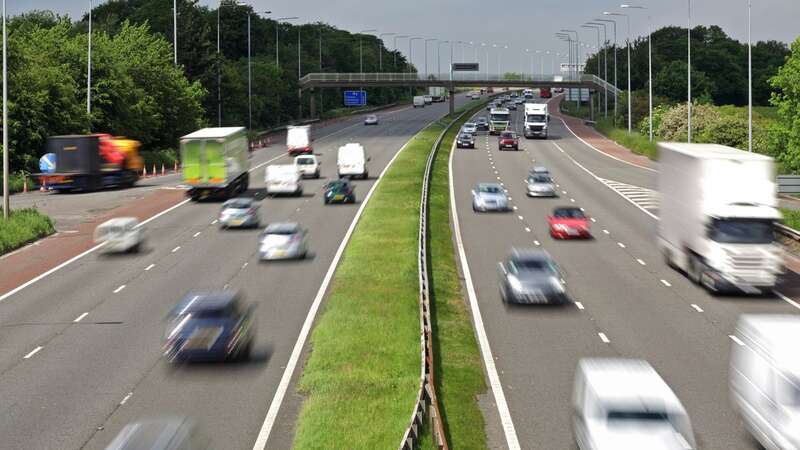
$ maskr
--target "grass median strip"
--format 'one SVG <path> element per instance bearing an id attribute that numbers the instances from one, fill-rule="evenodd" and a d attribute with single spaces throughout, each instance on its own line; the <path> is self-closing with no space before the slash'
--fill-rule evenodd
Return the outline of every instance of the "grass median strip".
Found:
<path id="1" fill-rule="evenodd" d="M 10 252 L 27 244 L 36 240 L 54 233 L 55 229 L 50 218 L 37 210 L 32 208 L 24 209 L 12 210 L 7 221 L 2 219 L 2 210 L 0 210 L 0 255 Z"/>
<path id="2" fill-rule="evenodd" d="M 434 142 L 450 119 L 442 119 L 429 126 L 412 138 L 384 176 L 365 210 L 340 262 L 323 312 L 311 336 L 312 351 L 299 382 L 299 390 L 307 396 L 300 414 L 294 444 L 295 449 L 363 449 L 396 448 L 409 421 L 419 385 L 420 367 L 420 350 L 417 263 L 416 257 L 419 202 L 426 159 Z"/>

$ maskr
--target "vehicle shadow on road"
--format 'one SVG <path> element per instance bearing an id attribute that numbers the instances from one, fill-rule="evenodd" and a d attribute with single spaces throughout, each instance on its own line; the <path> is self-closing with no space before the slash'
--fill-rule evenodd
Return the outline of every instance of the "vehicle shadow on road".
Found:
<path id="1" fill-rule="evenodd" d="M 219 374 L 223 376 L 229 375 L 231 371 L 241 371 L 257 369 L 263 369 L 269 362 L 274 351 L 272 344 L 254 345 L 249 357 L 239 359 L 223 361 L 212 361 L 171 363 L 167 363 L 167 368 L 170 373 L 177 376 L 206 376 L 212 374 Z"/>
<path id="2" fill-rule="evenodd" d="M 579 311 L 573 302 L 549 304 L 517 304 L 504 302 L 503 304 L 506 312 L 516 315 L 536 315 L 537 317 L 558 315 L 559 316 L 564 316 L 568 314 L 578 315 Z"/>

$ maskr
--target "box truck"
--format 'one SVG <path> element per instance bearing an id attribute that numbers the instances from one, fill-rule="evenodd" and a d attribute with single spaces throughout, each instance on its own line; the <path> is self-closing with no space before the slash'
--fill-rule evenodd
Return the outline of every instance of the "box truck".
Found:
<path id="1" fill-rule="evenodd" d="M 288 155 L 293 156 L 300 154 L 313 154 L 313 148 L 311 142 L 311 129 L 310 125 L 305 125 L 301 126 L 287 126 L 287 137 L 286 139 Z"/>
<path id="2" fill-rule="evenodd" d="M 245 127 L 221 127 L 219 128 L 205 128 L 194 132 L 181 138 L 180 143 L 181 160 L 184 184 L 190 186 L 187 195 L 193 200 L 200 200 L 208 198 L 221 198 L 225 199 L 247 190 L 249 185 L 249 165 L 248 140 Z"/>
<path id="3" fill-rule="evenodd" d="M 771 157 L 714 144 L 659 143 L 658 184 L 660 196 L 658 234 L 658 246 L 667 264 L 686 273 L 691 280 L 714 292 L 734 291 L 752 293 L 771 290 L 776 284 L 783 269 L 781 247 L 775 240 L 773 225 L 782 218 L 777 206 L 774 163 Z"/>
<path id="4" fill-rule="evenodd" d="M 444 87 L 437 86 L 429 87 L 429 91 L 428 95 L 431 97 L 433 102 L 444 102 L 447 96 L 446 91 Z"/>
<path id="5" fill-rule="evenodd" d="M 110 187 L 129 187 L 135 184 L 145 164 L 138 152 L 140 145 L 138 141 L 116 137 L 106 134 L 94 134 L 90 135 L 68 135 L 47 137 L 47 151 L 54 155 L 55 166 L 52 172 L 37 174 L 42 184 L 56 191 L 70 191 L 74 190 L 89 191 Z"/>
<path id="6" fill-rule="evenodd" d="M 550 120 L 548 105 L 545 103 L 525 103 L 524 130 L 524 135 L 526 138 L 541 137 L 546 139 L 548 136 L 548 124 Z"/>
<path id="7" fill-rule="evenodd" d="M 734 410 L 738 413 L 751 435 L 766 449 L 800 449 L 800 361 L 797 357 L 797 344 L 800 340 L 800 318 L 796 315 L 771 315 L 749 314 L 740 317 L 736 329 L 737 342 L 733 342 L 730 362 L 729 383 Z"/>

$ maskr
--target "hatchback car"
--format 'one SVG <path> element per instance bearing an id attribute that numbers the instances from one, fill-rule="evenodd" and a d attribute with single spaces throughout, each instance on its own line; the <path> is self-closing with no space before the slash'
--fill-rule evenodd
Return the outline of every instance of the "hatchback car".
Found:
<path id="1" fill-rule="evenodd" d="M 295 223 L 274 223 L 267 226 L 261 235 L 259 242 L 259 256 L 261 260 L 290 259 L 301 259 L 306 257 L 308 247 L 307 242 L 307 231 Z"/>
<path id="2" fill-rule="evenodd" d="M 240 197 L 242 198 L 236 198 L 226 201 L 223 205 L 218 219 L 219 223 L 222 228 L 240 227 L 245 228 L 245 227 L 254 228 L 259 226 L 260 218 L 258 211 L 258 206 L 252 198 Z"/>
<path id="3" fill-rule="evenodd" d="M 472 122 L 467 122 L 463 124 L 461 132 L 462 131 L 463 133 L 476 134 L 477 132 L 477 127 L 476 123 Z"/>
<path id="4" fill-rule="evenodd" d="M 142 420 L 127 424 L 104 450 L 202 450 L 209 449 L 208 436 L 201 434 L 195 422 L 185 417 L 176 416 Z"/>
<path id="5" fill-rule="evenodd" d="M 586 239 L 591 238 L 589 219 L 579 207 L 559 207 L 554 209 L 553 214 L 548 217 L 548 223 L 551 236 L 556 239 L 560 239 L 581 238 Z"/>
<path id="6" fill-rule="evenodd" d="M 334 203 L 355 203 L 355 199 L 354 188 L 348 179 L 338 179 L 340 180 L 329 181 L 324 187 L 324 193 L 323 200 L 325 204 Z"/>
<path id="7" fill-rule="evenodd" d="M 518 137 L 516 133 L 512 131 L 505 131 L 500 134 L 498 141 L 499 150 L 512 149 L 519 150 L 519 142 Z"/>
<path id="8" fill-rule="evenodd" d="M 144 230 L 140 225 L 137 218 L 133 217 L 115 217 L 97 226 L 94 232 L 94 240 L 96 244 L 104 244 L 104 248 L 108 253 L 120 252 L 138 252 L 140 249 L 144 240 Z"/>
<path id="9" fill-rule="evenodd" d="M 463 132 L 458 135 L 456 142 L 457 148 L 475 148 L 475 137 L 471 134 Z"/>
<path id="10" fill-rule="evenodd" d="M 545 251 L 533 249 L 513 249 L 505 263 L 498 262 L 498 271 L 500 278 L 500 291 L 501 299 L 507 303 L 532 304 L 565 303 L 569 301 L 561 270 L 549 254 Z"/>
<path id="11" fill-rule="evenodd" d="M 254 305 L 244 306 L 240 294 L 233 290 L 218 290 L 214 291 L 196 291 L 188 293 L 169 314 L 169 322 L 165 336 L 164 354 L 171 362 L 186 361 L 220 361 L 247 358 L 251 351 L 255 336 L 253 315 Z"/>
<path id="12" fill-rule="evenodd" d="M 555 184 L 548 174 L 534 174 L 528 176 L 527 183 L 527 195 L 531 197 L 555 197 L 556 195 Z"/>
<path id="13" fill-rule="evenodd" d="M 529 171 L 529 175 L 546 175 L 550 176 L 550 174 L 549 169 L 543 166 L 535 166 Z"/>
<path id="14" fill-rule="evenodd" d="M 483 116 L 479 117 L 478 116 L 475 120 L 476 128 L 480 131 L 488 131 L 489 129 L 489 123 L 487 118 Z"/>
<path id="15" fill-rule="evenodd" d="M 379 121 L 377 116 L 373 114 L 372 114 L 365 116 L 364 124 L 367 125 L 378 125 Z"/>
<path id="16" fill-rule="evenodd" d="M 295 157 L 294 161 L 295 165 L 298 169 L 303 177 L 318 178 L 320 177 L 320 164 L 315 155 L 301 155 Z"/>
<path id="17" fill-rule="evenodd" d="M 472 199 L 473 211 L 479 212 L 496 211 L 510 211 L 508 197 L 503 188 L 498 183 L 479 183 L 472 192 L 473 201 Z"/>

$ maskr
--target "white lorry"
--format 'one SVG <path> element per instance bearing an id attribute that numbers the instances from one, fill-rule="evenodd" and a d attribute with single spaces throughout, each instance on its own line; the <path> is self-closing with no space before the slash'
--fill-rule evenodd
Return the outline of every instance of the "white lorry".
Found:
<path id="1" fill-rule="evenodd" d="M 714 292 L 736 291 L 746 293 L 772 290 L 783 270 L 781 246 L 775 241 L 773 226 L 782 218 L 777 206 L 774 163 L 771 157 L 714 144 L 660 143 L 658 181 L 660 196 L 658 235 L 658 246 L 667 264 L 686 273 L 691 280 Z"/>
<path id="2" fill-rule="evenodd" d="M 424 108 L 426 104 L 424 96 L 414 96 L 413 99 L 413 108 L 422 107 Z"/>
<path id="3" fill-rule="evenodd" d="M 313 148 L 311 144 L 311 128 L 308 124 L 303 126 L 287 126 L 287 150 L 289 155 L 292 156 L 299 154 L 313 154 Z"/>
<path id="4" fill-rule="evenodd" d="M 294 164 L 281 164 L 279 165 L 268 165 L 265 170 L 265 182 L 267 194 L 283 194 L 302 195 L 303 189 L 301 170 Z"/>
<path id="5" fill-rule="evenodd" d="M 579 361 L 574 380 L 572 404 L 574 436 L 579 450 L 690 450 L 696 448 L 694 435 L 688 414 L 676 395 L 653 367 L 647 361 L 616 358 L 584 358 Z"/>
<path id="6" fill-rule="evenodd" d="M 445 88 L 440 86 L 436 87 L 437 86 L 429 87 L 428 95 L 432 98 L 432 101 L 437 103 L 440 102 L 444 102 L 447 96 Z"/>
<path id="7" fill-rule="evenodd" d="M 526 138 L 541 137 L 547 139 L 548 135 L 548 124 L 550 120 L 549 112 L 547 103 L 525 103 L 524 120 L 524 135 Z"/>
<path id="8" fill-rule="evenodd" d="M 490 108 L 489 129 L 489 135 L 498 135 L 509 128 L 510 122 L 510 111 L 506 108 Z"/>
<path id="9" fill-rule="evenodd" d="M 744 315 L 739 318 L 735 336 L 739 341 L 732 344 L 729 378 L 732 403 L 750 433 L 764 448 L 769 450 L 800 449 L 800 360 L 797 356 L 797 344 L 800 340 L 800 315 Z"/>
<path id="10" fill-rule="evenodd" d="M 356 143 L 348 143 L 338 149 L 337 161 L 338 173 L 339 177 L 359 177 L 363 179 L 368 178 L 368 171 L 366 163 L 369 159 L 366 155 L 364 147 L 360 144 Z"/>

